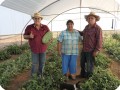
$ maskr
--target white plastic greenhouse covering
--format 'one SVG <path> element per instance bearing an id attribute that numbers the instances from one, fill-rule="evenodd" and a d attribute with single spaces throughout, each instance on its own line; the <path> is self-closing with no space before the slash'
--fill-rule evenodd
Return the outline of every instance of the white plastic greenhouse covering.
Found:
<path id="1" fill-rule="evenodd" d="M 12 9 L 12 14 L 10 11 L 6 10 L 6 13 L 2 11 L 1 12 L 0 18 L 1 22 L 0 31 L 0 35 L 1 35 L 20 34 L 21 32 L 27 24 L 27 23 L 31 17 L 30 16 L 34 14 L 32 13 L 39 11 L 43 17 L 47 24 L 50 23 L 49 26 L 51 30 L 56 31 L 54 30 L 59 31 L 65 29 L 66 28 L 65 24 L 66 20 L 71 19 L 78 23 L 76 24 L 75 23 L 75 28 L 78 29 L 83 30 L 84 27 L 86 23 L 84 19 L 84 15 L 89 13 L 91 11 L 95 11 L 93 12 L 99 13 L 100 17 L 102 17 L 100 21 L 98 22 L 101 26 L 101 23 L 104 30 L 110 30 L 112 26 L 112 22 L 116 22 L 116 18 L 118 21 L 117 23 L 112 30 L 116 28 L 120 28 L 119 23 L 120 25 L 120 6 L 117 0 L 4 0 L 1 4 L 1 6 L 6 7 L 10 9 Z M 69 10 L 75 10 L 73 9 L 77 9 L 77 12 L 73 13 L 70 13 Z M 107 21 L 107 25 L 110 27 L 106 27 L 106 25 L 102 23 L 105 21 Z M 6 21 L 2 18 L 6 18 L 8 22 L 4 22 Z M 87 11 L 83 8 L 87 8 L 88 11 Z M 60 18 L 64 16 L 67 18 Z M 60 29 L 59 27 L 59 30 L 57 25 L 59 25 Z M 76 25 L 79 24 L 81 24 L 78 26 Z M 61 28 L 60 26 L 64 26 L 62 27 Z M 1 7 L 0 10 L 2 10 Z M 52 23 L 49 22 L 53 21 L 52 22 Z M 57 19 L 55 18 L 58 17 Z M 66 16 L 65 14 L 66 12 Z M 81 22 L 82 20 L 82 24 Z M 71 14 L 68 14 L 69 13 Z M 76 13 L 78 14 L 75 14 Z"/>
<path id="2" fill-rule="evenodd" d="M 120 13 L 120 5 L 115 1 L 117 0 L 5 0 L 2 4 L 2 6 L 10 8 L 14 10 L 15 10 L 31 15 L 35 12 L 38 11 L 42 12 L 40 13 L 45 17 L 43 18 L 50 21 L 51 20 L 59 14 L 61 14 L 61 13 L 73 8 L 80 7 L 85 8 L 83 7 L 94 9 L 92 10 L 96 12 L 100 10 L 102 10 L 110 13 L 116 15 L 117 12 L 117 16 L 119 11 Z M 96 11 L 96 8 L 98 10 Z"/>

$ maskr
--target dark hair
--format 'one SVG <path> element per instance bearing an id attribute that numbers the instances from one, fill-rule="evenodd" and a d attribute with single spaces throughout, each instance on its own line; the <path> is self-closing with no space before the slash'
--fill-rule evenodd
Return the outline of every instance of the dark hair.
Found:
<path id="1" fill-rule="evenodd" d="M 75 23 L 71 20 L 68 20 L 66 24 L 67 25 L 70 23 L 74 24 Z"/>

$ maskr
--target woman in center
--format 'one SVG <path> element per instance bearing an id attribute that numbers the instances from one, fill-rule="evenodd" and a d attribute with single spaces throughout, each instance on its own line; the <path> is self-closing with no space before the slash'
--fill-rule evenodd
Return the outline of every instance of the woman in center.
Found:
<path id="1" fill-rule="evenodd" d="M 58 38 L 58 45 L 57 43 L 58 47 L 58 53 L 62 58 L 62 71 L 63 75 L 64 75 L 68 78 L 70 75 L 71 79 L 75 80 L 76 78 L 76 70 L 77 60 L 79 52 L 79 50 L 78 46 L 80 41 L 81 41 L 81 37 L 77 30 L 76 30 L 73 28 L 74 24 L 75 23 L 71 20 L 68 20 L 66 24 L 67 25 L 67 29 L 61 32 Z"/>

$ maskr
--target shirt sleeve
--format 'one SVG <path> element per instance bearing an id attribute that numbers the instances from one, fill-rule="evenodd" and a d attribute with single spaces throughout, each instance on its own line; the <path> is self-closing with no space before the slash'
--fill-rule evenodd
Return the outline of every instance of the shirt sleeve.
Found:
<path id="1" fill-rule="evenodd" d="M 80 36 L 83 36 L 83 31 L 79 31 Z"/>
<path id="2" fill-rule="evenodd" d="M 103 38 L 102 37 L 102 29 L 100 27 L 97 31 L 96 37 L 97 41 L 95 51 L 100 51 L 100 50 L 102 47 Z"/>
<path id="3" fill-rule="evenodd" d="M 80 37 L 80 42 L 84 41 L 83 40 L 83 35 L 82 37 L 79 33 Z"/>
<path id="4" fill-rule="evenodd" d="M 79 41 L 82 42 L 83 38 L 82 34 L 81 36 L 82 31 L 77 30 L 79 34 L 78 33 L 79 39 Z"/>
<path id="5" fill-rule="evenodd" d="M 45 30 L 46 28 L 47 32 L 50 31 L 50 30 L 46 24 L 45 26 Z"/>
<path id="6" fill-rule="evenodd" d="M 89 25 L 85 26 L 84 30 L 83 31 L 79 31 L 79 32 L 82 38 L 83 36 L 84 31 L 88 26 Z"/>
<path id="7" fill-rule="evenodd" d="M 63 32 L 61 32 L 57 40 L 60 42 L 62 42 L 64 37 L 63 34 Z"/>
<path id="8" fill-rule="evenodd" d="M 30 27 L 28 25 L 25 30 L 24 35 L 29 35 L 30 33 Z"/>

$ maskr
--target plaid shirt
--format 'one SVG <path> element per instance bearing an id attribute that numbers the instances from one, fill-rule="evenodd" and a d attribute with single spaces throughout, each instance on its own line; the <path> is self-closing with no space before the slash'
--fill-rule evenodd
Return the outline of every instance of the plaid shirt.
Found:
<path id="1" fill-rule="evenodd" d="M 96 23 L 93 27 L 89 28 L 88 24 L 83 31 L 82 33 L 81 31 L 81 35 L 83 35 L 83 51 L 86 52 L 96 51 L 100 51 L 100 50 L 102 47 L 102 29 L 100 27 L 100 25 L 99 27 Z"/>
<path id="2" fill-rule="evenodd" d="M 81 39 L 81 37 L 78 31 L 76 30 L 72 31 L 74 32 L 70 32 L 67 30 L 63 30 L 65 31 L 62 31 L 58 38 L 58 41 L 62 43 L 62 53 L 66 54 L 67 55 L 78 55 L 79 49 L 78 48 L 78 44 Z"/>

